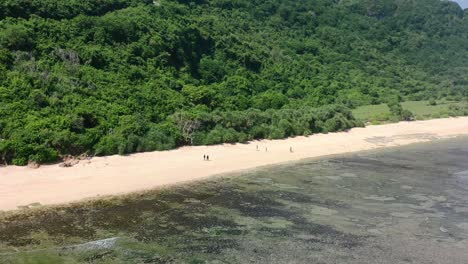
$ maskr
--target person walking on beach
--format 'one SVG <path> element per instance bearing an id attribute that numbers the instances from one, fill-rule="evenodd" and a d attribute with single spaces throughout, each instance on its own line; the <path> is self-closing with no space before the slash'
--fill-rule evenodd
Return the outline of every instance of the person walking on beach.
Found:
<path id="1" fill-rule="evenodd" d="M 265 148 L 265 152 L 268 152 L 268 148 L 266 146 Z"/>
<path id="2" fill-rule="evenodd" d="M 256 151 L 259 151 L 259 148 L 257 144 L 256 147 Z"/>
<path id="3" fill-rule="evenodd" d="M 206 155 L 205 156 L 204 154 L 203 159 L 206 160 Z"/>
<path id="4" fill-rule="evenodd" d="M 206 160 L 209 161 L 209 155 L 206 155 Z"/>
<path id="5" fill-rule="evenodd" d="M 291 146 L 290 149 L 290 153 L 293 153 L 293 150 Z"/>

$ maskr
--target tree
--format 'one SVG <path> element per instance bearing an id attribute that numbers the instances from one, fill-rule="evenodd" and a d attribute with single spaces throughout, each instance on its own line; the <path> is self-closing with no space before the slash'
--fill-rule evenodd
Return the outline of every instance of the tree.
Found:
<path id="1" fill-rule="evenodd" d="M 183 87 L 182 92 L 193 104 L 201 104 L 209 106 L 212 104 L 213 92 L 213 90 L 208 86 L 196 86 L 188 84 Z"/>
<path id="2" fill-rule="evenodd" d="M 17 24 L 8 26 L 0 31 L 0 46 L 7 48 L 11 50 L 18 50 L 27 51 L 31 50 L 35 46 L 34 35 L 33 31 L 29 28 L 24 25 L 20 24 Z"/>
<path id="3" fill-rule="evenodd" d="M 171 116 L 172 119 L 179 128 L 182 134 L 182 135 L 187 143 L 193 144 L 193 136 L 196 131 L 200 126 L 201 122 L 198 120 L 192 115 L 188 113 L 184 112 L 177 112 Z"/>
<path id="4" fill-rule="evenodd" d="M 392 101 L 394 102 L 387 103 L 387 104 L 389 108 L 391 113 L 395 116 L 401 117 L 403 109 L 400 103 L 398 102 Z"/>
<path id="5" fill-rule="evenodd" d="M 274 109 L 278 109 L 282 107 L 284 105 L 288 103 L 288 99 L 286 96 L 279 92 L 273 91 L 268 91 L 266 92 L 261 94 L 253 98 L 254 103 L 254 107 L 258 108 L 259 109 L 264 110 L 273 108 Z"/>
<path id="6" fill-rule="evenodd" d="M 14 150 L 11 142 L 0 138 L 0 164 L 3 164 L 8 165 L 10 160 L 12 159 L 14 154 Z"/>

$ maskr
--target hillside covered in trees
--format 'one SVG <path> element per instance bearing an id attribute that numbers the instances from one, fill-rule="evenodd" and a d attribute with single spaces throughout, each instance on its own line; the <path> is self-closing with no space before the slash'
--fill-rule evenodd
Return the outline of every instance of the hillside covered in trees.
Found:
<path id="1" fill-rule="evenodd" d="M 52 162 L 67 154 L 105 155 L 169 149 L 188 144 L 196 145 L 246 141 L 257 138 L 281 138 L 289 136 L 342 130 L 359 125 L 349 109 L 362 105 L 386 103 L 397 106 L 399 101 L 448 98 L 452 100 L 468 96 L 468 10 L 463 11 L 456 3 L 436 0 L 134 0 L 3 0 L 0 4 L 0 163 L 23 165 L 29 161 Z"/>

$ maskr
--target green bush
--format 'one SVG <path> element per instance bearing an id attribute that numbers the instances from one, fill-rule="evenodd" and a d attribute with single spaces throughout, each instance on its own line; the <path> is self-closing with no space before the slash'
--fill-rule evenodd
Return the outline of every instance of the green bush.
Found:
<path id="1" fill-rule="evenodd" d="M 270 130 L 270 132 L 268 138 L 271 139 L 281 139 L 285 137 L 285 131 L 282 129 L 278 127 L 272 127 Z"/>
<path id="2" fill-rule="evenodd" d="M 124 151 L 124 147 L 120 147 L 122 142 L 124 142 L 124 138 L 114 135 L 109 135 L 102 137 L 95 147 L 95 154 L 98 156 L 111 155 L 119 153 Z"/>
<path id="3" fill-rule="evenodd" d="M 402 114 L 403 109 L 400 103 L 398 102 L 392 102 L 387 104 L 389 108 L 391 113 L 395 116 L 401 116 Z"/>
<path id="4" fill-rule="evenodd" d="M 401 113 L 401 120 L 406 121 L 412 121 L 416 118 L 414 118 L 414 114 L 411 111 L 404 109 Z"/>

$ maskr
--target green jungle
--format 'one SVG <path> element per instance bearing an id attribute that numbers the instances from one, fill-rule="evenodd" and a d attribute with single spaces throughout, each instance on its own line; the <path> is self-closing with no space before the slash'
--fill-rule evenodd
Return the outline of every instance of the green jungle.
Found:
<path id="1" fill-rule="evenodd" d="M 444 108 L 446 116 L 468 115 L 468 9 L 462 10 L 456 3 L 436 0 L 149 0 L 4 0 L 0 4 L 0 164 L 26 165 L 30 161 L 41 163 L 55 162 L 67 155 L 108 155 L 170 149 L 185 145 L 203 145 L 240 142 L 264 138 L 273 139 L 343 130 L 363 125 L 367 120 L 354 117 L 353 108 L 382 105 L 386 121 L 415 120 L 415 114 L 404 107 L 403 101 L 428 101 L 420 109 L 443 102 L 455 102 Z"/>

